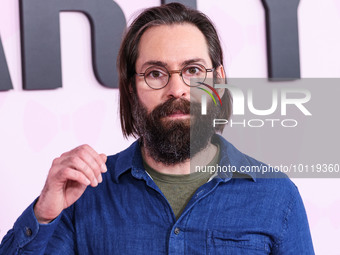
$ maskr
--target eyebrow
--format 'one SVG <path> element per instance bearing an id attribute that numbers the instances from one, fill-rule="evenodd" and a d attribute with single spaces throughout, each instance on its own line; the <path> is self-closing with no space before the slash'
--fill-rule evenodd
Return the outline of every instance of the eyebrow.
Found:
<path id="1" fill-rule="evenodd" d="M 142 65 L 141 69 L 142 69 L 143 71 L 146 66 L 152 66 L 154 65 L 158 66 L 167 67 L 168 65 L 168 64 L 162 61 L 151 60 L 146 62 Z M 182 63 L 179 65 L 183 67 L 183 66 L 194 63 L 201 62 L 206 65 L 206 61 L 204 59 L 200 58 L 193 58 L 195 59 L 190 59 L 182 62 Z"/>

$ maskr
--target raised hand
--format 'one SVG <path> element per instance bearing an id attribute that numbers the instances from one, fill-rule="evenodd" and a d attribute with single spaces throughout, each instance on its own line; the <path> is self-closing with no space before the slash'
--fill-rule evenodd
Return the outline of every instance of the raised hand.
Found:
<path id="1" fill-rule="evenodd" d="M 102 182 L 102 176 L 101 174 L 107 171 L 105 163 L 107 158 L 105 154 L 99 154 L 92 148 L 88 145 L 82 145 L 68 152 L 64 153 L 58 158 L 54 159 L 44 187 L 38 200 L 34 208 L 35 215 L 39 223 L 49 223 L 59 215 L 63 210 L 71 205 L 80 198 L 88 185 L 95 187 Z"/>

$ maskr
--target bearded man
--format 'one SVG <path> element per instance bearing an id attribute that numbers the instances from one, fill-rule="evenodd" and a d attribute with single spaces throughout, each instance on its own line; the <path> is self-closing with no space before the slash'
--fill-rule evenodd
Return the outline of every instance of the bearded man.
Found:
<path id="1" fill-rule="evenodd" d="M 196 86 L 206 86 L 212 88 L 208 80 L 225 79 L 222 50 L 216 30 L 210 20 L 199 11 L 189 9 L 177 2 L 148 9 L 141 13 L 130 26 L 123 39 L 118 60 L 121 126 L 124 135 L 139 137 L 129 148 L 115 155 L 107 157 L 87 145 L 83 145 L 63 154 L 54 160 L 41 195 L 24 212 L 2 241 L 0 251 L 8 254 L 203 254 L 314 254 L 306 215 L 302 201 L 295 185 L 288 178 L 257 178 L 254 173 L 245 174 L 240 171 L 241 166 L 261 166 L 260 162 L 240 152 L 227 141 L 216 133 L 223 129 L 213 129 L 211 121 L 215 118 L 229 119 L 231 112 L 231 98 L 228 90 L 216 90 L 224 107 L 215 108 L 210 100 L 207 108 L 211 114 L 204 116 L 200 114 L 200 97 L 190 91 L 199 91 Z M 231 166 L 238 170 L 234 172 L 213 171 L 191 171 L 192 164 L 203 166 Z"/>

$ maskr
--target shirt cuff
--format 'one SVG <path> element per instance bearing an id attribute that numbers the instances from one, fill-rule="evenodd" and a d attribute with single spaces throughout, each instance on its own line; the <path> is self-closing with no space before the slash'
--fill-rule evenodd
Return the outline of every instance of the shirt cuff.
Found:
<path id="1" fill-rule="evenodd" d="M 38 197 L 22 214 L 17 220 L 14 225 L 14 231 L 15 239 L 19 248 L 23 248 L 31 250 L 41 249 L 47 246 L 48 242 L 60 220 L 62 213 L 55 219 L 51 222 L 47 224 L 41 224 L 38 222 L 34 213 L 34 206 L 38 199 Z"/>

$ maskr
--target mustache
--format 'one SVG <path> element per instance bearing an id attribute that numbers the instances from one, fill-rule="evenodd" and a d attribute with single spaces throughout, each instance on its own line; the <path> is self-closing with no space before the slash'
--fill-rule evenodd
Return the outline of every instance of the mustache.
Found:
<path id="1" fill-rule="evenodd" d="M 186 114 L 190 114 L 190 101 L 183 99 L 170 98 L 170 99 L 163 103 L 159 105 L 150 113 L 150 117 L 153 119 L 158 119 L 177 113 Z"/>

